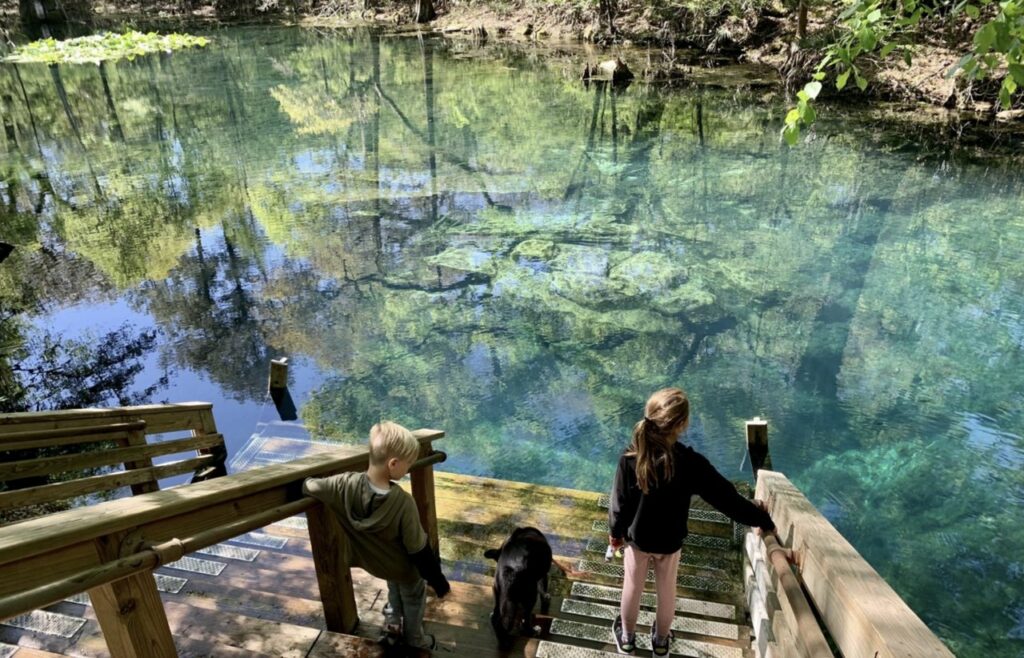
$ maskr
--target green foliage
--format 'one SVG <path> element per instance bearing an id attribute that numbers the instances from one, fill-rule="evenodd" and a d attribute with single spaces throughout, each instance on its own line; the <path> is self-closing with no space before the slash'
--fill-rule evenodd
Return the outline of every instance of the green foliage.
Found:
<path id="1" fill-rule="evenodd" d="M 975 34 L 972 41 L 973 49 L 960 60 L 949 72 L 950 76 L 962 73 L 969 80 L 1002 77 L 998 98 L 1003 109 L 1009 109 L 1013 102 L 1013 97 L 1024 84 L 1024 0 L 1004 0 L 994 4 L 999 9 L 994 18 L 984 23 Z M 966 3 L 963 10 L 974 20 L 981 16 L 978 6 Z M 981 0 L 980 7 L 986 8 L 993 4 L 991 0 Z"/>
<path id="2" fill-rule="evenodd" d="M 170 52 L 176 50 L 195 47 L 205 47 L 209 42 L 206 37 L 175 33 L 164 35 L 151 32 L 142 33 L 133 30 L 120 34 L 112 32 L 81 37 L 60 41 L 50 38 L 29 43 L 19 47 L 3 61 L 24 63 L 37 62 L 49 64 L 70 63 L 92 63 L 97 64 L 102 61 L 110 61 L 124 58 L 132 61 L 136 57 L 158 52 Z"/>

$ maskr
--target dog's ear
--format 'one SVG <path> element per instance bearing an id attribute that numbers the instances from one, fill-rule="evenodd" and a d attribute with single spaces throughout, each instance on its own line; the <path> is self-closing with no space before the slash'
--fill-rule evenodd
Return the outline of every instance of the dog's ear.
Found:
<path id="1" fill-rule="evenodd" d="M 489 549 L 484 552 L 484 557 L 487 558 L 492 559 L 497 561 L 500 555 L 500 549 Z"/>

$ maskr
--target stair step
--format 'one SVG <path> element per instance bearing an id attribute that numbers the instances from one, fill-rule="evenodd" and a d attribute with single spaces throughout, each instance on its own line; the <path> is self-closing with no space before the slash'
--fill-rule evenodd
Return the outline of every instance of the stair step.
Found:
<path id="1" fill-rule="evenodd" d="M 690 598 L 676 597 L 676 612 L 681 613 L 728 619 L 736 619 L 736 606 L 728 604 L 708 601 L 697 600 Z M 573 582 L 571 589 L 571 596 L 614 602 L 620 602 L 622 590 L 618 588 L 581 582 Z M 646 592 L 641 595 L 641 606 L 654 609 L 656 605 L 656 596 L 652 593 Z"/>
<path id="2" fill-rule="evenodd" d="M 230 539 L 230 542 L 263 547 L 261 548 L 271 548 L 279 550 L 285 547 L 289 538 L 275 536 L 265 533 L 253 531 Z"/>
<path id="3" fill-rule="evenodd" d="M 0 643 L 0 658 L 34 658 L 60 658 L 61 654 L 57 654 L 42 650 L 3 643 Z"/>
<path id="4" fill-rule="evenodd" d="M 610 623 L 602 626 L 556 618 L 552 623 L 550 634 L 609 645 L 615 645 Z M 676 638 L 671 641 L 671 654 L 699 658 L 744 658 L 744 652 L 742 648 L 689 639 Z M 650 633 L 637 633 L 636 637 L 637 649 L 645 651 L 651 651 Z"/>
<path id="5" fill-rule="evenodd" d="M 739 628 L 736 624 L 684 617 L 674 617 L 671 628 L 675 631 L 733 640 L 739 640 Z M 613 621 L 620 612 L 619 606 L 610 605 L 572 599 L 564 599 L 560 607 L 563 613 L 603 620 Z M 637 620 L 640 625 L 650 627 L 655 623 L 656 616 L 654 612 L 641 610 Z"/>
<path id="6" fill-rule="evenodd" d="M 618 658 L 621 656 L 616 652 L 612 652 L 589 648 L 563 644 L 547 640 L 543 640 L 538 643 L 536 654 L 536 658 Z"/>
<path id="7" fill-rule="evenodd" d="M 684 545 L 687 546 L 720 550 L 736 550 L 732 536 L 731 531 L 729 537 L 724 537 L 699 534 L 688 534 L 684 540 Z M 592 531 L 606 537 L 609 530 L 607 520 L 598 520 L 593 522 Z"/>
<path id="8" fill-rule="evenodd" d="M 10 618 L 2 622 L 0 626 L 8 626 L 37 633 L 65 638 L 70 638 L 80 631 L 86 623 L 86 619 L 65 614 L 40 610 L 36 610 L 31 612 Z"/>
<path id="9" fill-rule="evenodd" d="M 712 569 L 722 571 L 739 571 L 740 563 L 739 556 L 731 553 L 708 553 L 682 550 L 679 565 L 702 569 Z M 587 542 L 584 551 L 591 554 L 603 556 L 607 549 L 607 540 L 592 538 Z"/>
<path id="10" fill-rule="evenodd" d="M 733 593 L 739 590 L 737 583 L 725 579 L 700 576 L 686 573 L 678 573 L 676 581 L 678 586 L 694 590 L 721 593 Z M 579 560 L 575 568 L 581 572 L 621 580 L 624 575 L 624 566 L 609 562 L 590 560 Z M 654 582 L 654 570 L 647 570 L 646 582 Z"/>
<path id="11" fill-rule="evenodd" d="M 348 658 L 387 658 L 387 653 L 377 641 L 367 638 L 324 631 L 320 636 L 308 654 L 306 658 L 334 658 L 341 656 Z M 408 650 L 402 654 L 410 658 L 430 658 L 430 652 L 423 650 Z"/>
<path id="12" fill-rule="evenodd" d="M 222 611 L 203 610 L 193 606 L 173 601 L 165 601 L 164 606 L 172 632 L 176 636 L 182 636 L 214 646 L 225 646 L 285 658 L 303 658 L 314 643 L 320 633 L 318 629 L 268 620 Z"/>

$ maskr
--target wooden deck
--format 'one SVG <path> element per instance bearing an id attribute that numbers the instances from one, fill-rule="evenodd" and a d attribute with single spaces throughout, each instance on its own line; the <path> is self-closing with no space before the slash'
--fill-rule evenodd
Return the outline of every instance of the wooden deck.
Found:
<path id="1" fill-rule="evenodd" d="M 434 656 L 525 656 L 541 658 L 599 658 L 614 650 L 610 629 L 621 583 L 621 560 L 603 561 L 607 533 L 605 500 L 601 494 L 436 472 L 435 482 L 443 567 L 452 585 L 452 594 L 442 601 L 429 596 L 425 626 L 439 640 Z M 311 657 L 379 655 L 376 643 L 326 632 L 304 517 L 298 516 L 207 549 L 157 571 L 161 593 L 179 656 L 239 656 Z M 696 502 L 680 569 L 674 655 L 749 658 L 752 636 L 742 599 L 741 554 L 732 523 Z M 520 638 L 509 652 L 499 652 L 489 622 L 493 563 L 482 556 L 485 549 L 499 546 L 512 529 L 527 524 L 545 531 L 559 561 L 582 572 L 571 581 L 553 569 L 551 616 L 542 619 L 543 632 L 536 638 Z M 93 610 L 84 594 L 0 626 L 0 658 L 62 655 L 75 656 L 109 656 Z M 379 636 L 387 585 L 357 569 L 353 571 L 360 622 L 355 634 L 373 641 Z M 337 446 L 318 445 L 295 437 L 261 436 L 258 444 L 240 452 L 234 470 L 295 457 L 295 451 L 337 450 Z M 639 630 L 644 633 L 652 615 L 642 611 Z M 641 635 L 639 655 L 644 655 L 646 635 Z"/>

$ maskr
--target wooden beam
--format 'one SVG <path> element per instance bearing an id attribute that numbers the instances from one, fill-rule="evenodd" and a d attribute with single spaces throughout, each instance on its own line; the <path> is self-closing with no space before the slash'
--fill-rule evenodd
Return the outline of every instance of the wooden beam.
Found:
<path id="1" fill-rule="evenodd" d="M 145 421 L 134 421 L 126 423 L 112 423 L 108 425 L 89 427 L 68 427 L 53 429 L 36 430 L 24 432 L 5 432 L 0 429 L 0 450 L 17 450 L 115 440 L 125 438 L 129 432 L 145 429 Z"/>
<path id="2" fill-rule="evenodd" d="M 428 542 L 435 555 L 439 555 L 439 540 L 435 494 L 434 472 L 432 464 L 415 469 L 410 474 L 412 495 L 417 507 L 421 524 L 428 536 Z M 420 459 L 428 457 L 432 454 L 433 450 L 430 444 L 421 445 Z"/>
<path id="3" fill-rule="evenodd" d="M 768 447 L 768 425 L 767 420 L 756 417 L 745 423 L 748 450 L 751 461 L 753 476 L 756 480 L 758 471 L 762 468 L 771 469 L 772 465 Z"/>
<path id="4" fill-rule="evenodd" d="M 57 429 L 69 427 L 87 427 L 118 422 L 147 421 L 147 433 L 159 433 L 191 429 L 196 425 L 199 412 L 212 409 L 212 404 L 208 402 L 186 402 L 173 404 L 102 408 L 54 411 L 13 413 L 0 416 L 0 434 L 6 434 L 10 432 Z"/>
<path id="5" fill-rule="evenodd" d="M 25 478 L 76 470 L 121 464 L 184 451 L 223 444 L 223 437 L 219 434 L 200 437 L 193 437 L 150 444 L 146 444 L 97 452 L 82 453 L 46 458 L 25 460 L 0 464 L 0 481 Z"/>
<path id="6" fill-rule="evenodd" d="M 348 548 L 344 538 L 344 533 L 331 511 L 320 504 L 307 511 L 308 529 L 327 630 L 339 633 L 350 633 L 354 631 L 359 622 L 348 555 Z"/>
<path id="7" fill-rule="evenodd" d="M 169 626 L 152 571 L 147 571 L 88 590 L 90 598 L 112 658 L 176 658 L 177 654 Z M 97 551 L 102 561 L 116 561 L 121 537 L 115 535 L 102 542 L 97 542 Z"/>
<path id="8" fill-rule="evenodd" d="M 283 389 L 287 387 L 288 377 L 288 357 L 284 357 L 270 361 L 269 390 Z"/>
<path id="9" fill-rule="evenodd" d="M 100 475 L 16 490 L 0 492 L 0 511 L 40 503 L 57 501 L 102 491 L 108 491 L 186 473 L 195 472 L 211 463 L 212 459 L 209 455 L 146 468 Z"/>

